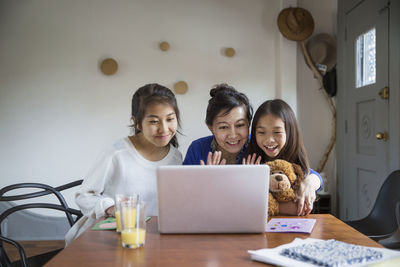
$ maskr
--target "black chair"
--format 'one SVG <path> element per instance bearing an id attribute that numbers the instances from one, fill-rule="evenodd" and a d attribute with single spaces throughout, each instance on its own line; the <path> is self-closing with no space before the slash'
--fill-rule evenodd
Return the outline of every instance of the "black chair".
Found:
<path id="1" fill-rule="evenodd" d="M 384 242 L 381 242 L 381 244 L 390 249 L 400 249 L 400 201 L 396 206 L 396 217 L 398 225 L 398 232 L 389 240 L 384 240 Z"/>
<path id="2" fill-rule="evenodd" d="M 73 224 L 83 216 L 80 210 L 73 209 L 68 206 L 61 192 L 62 191 L 82 184 L 83 180 L 79 180 L 57 187 L 52 187 L 48 185 L 37 183 L 21 183 L 8 186 L 5 187 L 0 190 L 0 200 L 5 202 L 31 199 L 47 195 L 53 195 L 57 198 L 59 203 L 56 204 L 52 203 L 30 203 L 26 204 L 26 201 L 20 204 L 16 204 L 2 212 L 0 216 L 0 224 L 10 215 L 18 211 L 37 208 L 57 210 L 65 213 L 66 217 L 70 226 L 75 225 Z M 27 258 L 23 247 L 18 242 L 3 235 L 0 228 L 0 267 L 17 266 L 22 266 L 26 267 L 37 266 L 42 266 L 63 249 L 59 249 Z M 20 260 L 13 262 L 12 263 L 3 244 L 3 242 L 10 244 L 18 249 Z M 11 195 L 7 192 L 24 188 L 28 188 L 38 190 L 34 192 L 22 194 Z"/>
<path id="3" fill-rule="evenodd" d="M 399 212 L 400 206 L 400 169 L 391 173 L 384 182 L 378 193 L 374 206 L 368 216 L 360 220 L 352 221 L 346 221 L 347 224 L 376 241 L 382 240 L 390 237 L 398 231 L 400 222 L 399 221 L 400 216 Z M 392 244 L 388 245 L 384 245 L 393 248 Z"/>

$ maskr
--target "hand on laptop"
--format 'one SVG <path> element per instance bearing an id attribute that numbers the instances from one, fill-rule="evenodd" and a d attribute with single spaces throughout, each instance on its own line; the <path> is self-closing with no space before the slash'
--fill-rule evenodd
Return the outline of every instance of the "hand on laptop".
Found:
<path id="1" fill-rule="evenodd" d="M 214 153 L 210 152 L 208 153 L 207 160 L 206 164 L 205 164 L 203 160 L 200 160 L 200 165 L 221 165 L 225 165 L 226 163 L 226 159 L 222 159 L 221 161 L 222 153 L 221 151 L 215 151 Z"/>

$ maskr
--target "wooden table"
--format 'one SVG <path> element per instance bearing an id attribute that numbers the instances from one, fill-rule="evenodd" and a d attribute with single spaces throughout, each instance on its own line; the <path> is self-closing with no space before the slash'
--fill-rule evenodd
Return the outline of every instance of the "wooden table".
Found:
<path id="1" fill-rule="evenodd" d="M 266 266 L 265 264 L 257 262 L 251 260 L 247 250 L 255 250 L 263 248 L 272 248 L 282 244 L 291 242 L 295 237 L 306 238 L 333 239 L 361 245 L 383 247 L 330 214 L 313 214 L 305 217 L 318 219 L 311 234 L 274 233 L 252 234 L 211 234 L 159 235 L 157 228 L 157 217 L 153 217 L 147 224 L 146 244 L 143 248 L 135 249 L 122 248 L 120 235 L 113 231 L 96 231 L 88 230 L 50 261 L 46 266 L 169 266 Z"/>

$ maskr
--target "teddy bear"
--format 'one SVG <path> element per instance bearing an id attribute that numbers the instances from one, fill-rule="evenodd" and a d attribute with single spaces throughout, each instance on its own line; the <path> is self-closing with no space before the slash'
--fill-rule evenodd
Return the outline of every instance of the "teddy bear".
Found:
<path id="1" fill-rule="evenodd" d="M 279 202 L 287 202 L 292 201 L 296 199 L 296 192 L 299 188 L 300 184 L 304 179 L 304 173 L 299 165 L 284 160 L 278 159 L 277 160 L 266 162 L 270 168 L 269 194 L 268 205 L 268 216 L 277 215 L 279 212 Z"/>

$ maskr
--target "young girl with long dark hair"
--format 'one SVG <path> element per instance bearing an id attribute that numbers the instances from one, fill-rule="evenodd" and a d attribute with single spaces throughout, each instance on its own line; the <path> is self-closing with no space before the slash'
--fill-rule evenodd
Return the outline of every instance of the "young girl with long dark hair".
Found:
<path id="1" fill-rule="evenodd" d="M 76 194 L 75 199 L 84 216 L 70 229 L 66 236 L 66 245 L 94 224 L 102 216 L 114 216 L 114 200 L 115 194 L 139 194 L 141 200 L 146 201 L 146 211 L 147 215 L 157 216 L 156 173 L 157 166 L 168 165 L 180 165 L 182 161 L 182 154 L 177 150 L 178 144 L 176 135 L 180 120 L 180 115 L 175 96 L 170 89 L 158 84 L 147 84 L 136 91 L 133 96 L 131 118 L 133 122 L 134 135 L 123 138 L 117 141 L 104 152 L 86 176 L 82 185 Z"/>
<path id="2" fill-rule="evenodd" d="M 316 196 L 315 191 L 319 189 L 322 183 L 320 176 L 318 173 L 310 169 L 309 159 L 302 141 L 297 121 L 294 112 L 286 102 L 280 99 L 266 101 L 258 108 L 253 118 L 250 143 L 247 149 L 247 156 L 256 155 L 261 156 L 261 162 L 271 161 L 277 159 L 282 159 L 300 165 L 305 175 L 305 180 L 300 184 L 300 188 L 298 194 L 298 205 L 291 203 L 280 203 L 280 213 L 303 215 L 307 215 L 311 212 Z"/>

